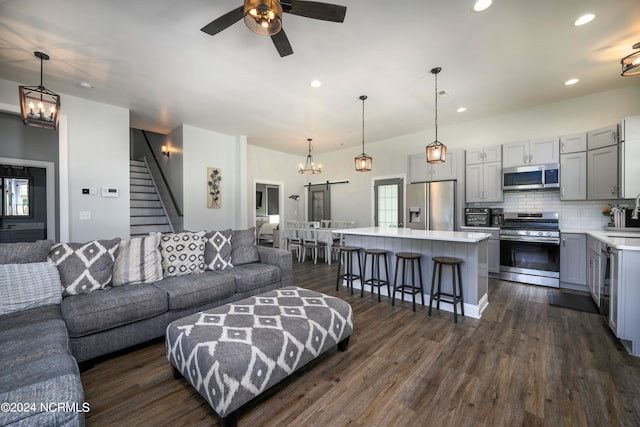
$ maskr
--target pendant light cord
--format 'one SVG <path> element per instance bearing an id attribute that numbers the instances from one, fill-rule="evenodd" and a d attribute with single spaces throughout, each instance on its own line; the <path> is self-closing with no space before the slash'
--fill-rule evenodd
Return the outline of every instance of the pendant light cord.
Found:
<path id="1" fill-rule="evenodd" d="M 364 136 L 365 124 L 364 117 L 365 101 L 368 97 L 366 95 L 362 95 L 358 98 L 361 100 L 362 100 L 362 154 L 366 154 L 364 152 Z"/>
<path id="2" fill-rule="evenodd" d="M 437 143 L 438 139 L 438 100 L 437 81 L 437 77 L 438 73 L 436 71 L 435 76 L 435 140 Z"/>

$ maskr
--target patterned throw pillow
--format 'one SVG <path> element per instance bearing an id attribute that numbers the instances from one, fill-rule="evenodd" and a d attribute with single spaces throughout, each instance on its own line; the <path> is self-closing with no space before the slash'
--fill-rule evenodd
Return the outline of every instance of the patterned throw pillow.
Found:
<path id="1" fill-rule="evenodd" d="M 55 263 L 58 269 L 63 289 L 62 296 L 85 294 L 100 289 L 104 289 L 111 283 L 115 253 L 121 239 L 117 238 L 110 240 L 96 240 L 85 243 L 59 243 L 52 246 L 47 259 Z"/>
<path id="2" fill-rule="evenodd" d="M 205 264 L 207 270 L 222 270 L 233 267 L 231 260 L 232 251 L 231 240 L 232 233 L 231 229 L 221 231 L 211 231 L 205 234 Z"/>
<path id="3" fill-rule="evenodd" d="M 162 259 L 162 265 L 164 277 L 180 276 L 184 275 L 202 273 L 205 267 L 204 256 L 204 248 L 205 244 L 204 239 L 205 231 L 198 232 L 166 233 L 161 236 L 160 248 Z"/>
<path id="4" fill-rule="evenodd" d="M 56 266 L 49 262 L 37 262 L 35 263 L 9 264 L 0 265 L 0 315 L 12 313 L 46 305 L 59 304 L 62 300 L 60 277 Z"/>
<path id="5" fill-rule="evenodd" d="M 153 283 L 162 279 L 163 275 L 161 256 L 159 248 L 161 237 L 161 233 L 152 233 L 148 236 L 140 238 L 133 238 L 127 241 L 121 241 L 119 247 L 113 270 L 113 286 L 118 286 L 128 284 L 138 284 Z"/>
<path id="6" fill-rule="evenodd" d="M 232 262 L 234 266 L 251 263 L 259 262 L 259 256 L 255 238 L 255 227 L 252 227 L 246 230 L 234 230 L 231 238 L 232 252 Z"/>

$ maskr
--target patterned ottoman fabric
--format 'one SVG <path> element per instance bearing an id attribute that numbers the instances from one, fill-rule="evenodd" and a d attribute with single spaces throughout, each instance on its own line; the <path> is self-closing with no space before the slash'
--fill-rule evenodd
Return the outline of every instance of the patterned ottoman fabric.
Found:
<path id="1" fill-rule="evenodd" d="M 343 300 L 298 287 L 285 287 L 177 320 L 168 325 L 166 334 L 167 356 L 173 367 L 181 373 L 210 404 L 215 411 L 223 418 L 335 345 L 350 337 L 353 331 L 351 306 Z"/>

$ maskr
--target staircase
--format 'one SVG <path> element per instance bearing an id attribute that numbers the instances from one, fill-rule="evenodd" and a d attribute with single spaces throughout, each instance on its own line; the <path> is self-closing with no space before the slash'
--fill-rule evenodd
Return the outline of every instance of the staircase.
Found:
<path id="1" fill-rule="evenodd" d="M 147 235 L 151 232 L 172 232 L 173 229 L 168 218 L 163 204 L 159 196 L 154 182 L 144 161 L 130 160 L 130 234 L 132 238 Z"/>

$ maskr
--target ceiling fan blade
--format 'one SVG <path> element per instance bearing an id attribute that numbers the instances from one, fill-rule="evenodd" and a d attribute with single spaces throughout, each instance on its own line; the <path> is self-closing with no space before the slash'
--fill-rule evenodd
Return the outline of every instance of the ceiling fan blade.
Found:
<path id="1" fill-rule="evenodd" d="M 277 34 L 270 36 L 273 42 L 281 57 L 284 57 L 293 54 L 293 50 L 283 28 Z"/>
<path id="2" fill-rule="evenodd" d="M 244 6 L 241 6 L 223 15 L 201 28 L 201 32 L 202 31 L 212 36 L 222 31 L 230 26 L 235 23 L 243 19 L 244 13 Z"/>
<path id="3" fill-rule="evenodd" d="M 347 8 L 344 6 L 313 1 L 293 0 L 282 0 L 281 4 L 284 12 L 309 18 L 342 23 L 345 18 Z"/>

